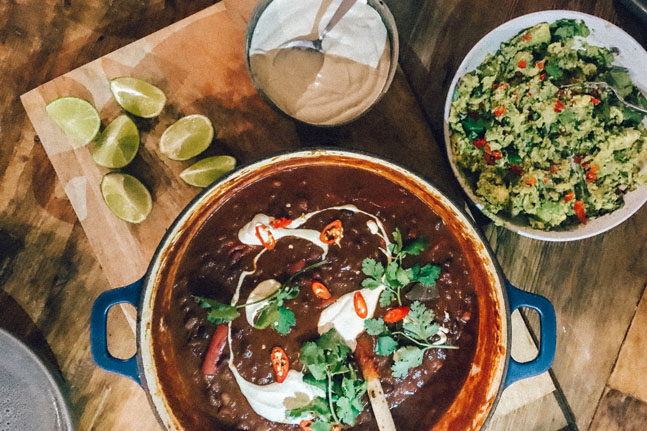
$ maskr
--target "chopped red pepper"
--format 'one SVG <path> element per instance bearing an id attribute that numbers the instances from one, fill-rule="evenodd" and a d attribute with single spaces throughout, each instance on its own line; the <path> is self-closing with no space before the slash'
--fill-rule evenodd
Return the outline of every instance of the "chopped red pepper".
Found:
<path id="1" fill-rule="evenodd" d="M 488 165 L 494 165 L 495 163 L 495 159 L 493 155 L 489 153 L 485 152 L 483 155 L 483 156 L 485 160 Z"/>
<path id="2" fill-rule="evenodd" d="M 475 147 L 479 149 L 486 145 L 487 141 L 486 139 L 480 139 L 476 140 L 473 140 L 473 143 Z"/>
<path id="3" fill-rule="evenodd" d="M 284 217 L 283 217 L 279 219 L 275 219 L 270 222 L 270 226 L 275 229 L 283 228 L 284 227 L 288 225 L 292 222 L 292 220 Z"/>
<path id="4" fill-rule="evenodd" d="M 529 185 L 533 185 L 537 183 L 537 179 L 534 177 L 532 177 L 525 180 L 525 183 Z"/>
<path id="5" fill-rule="evenodd" d="M 518 63 L 518 67 L 524 69 L 522 68 L 526 68 L 527 64 L 525 60 L 520 60 Z"/>
<path id="6" fill-rule="evenodd" d="M 549 169 L 551 174 L 556 174 L 558 170 L 558 167 L 555 165 L 551 165 Z"/>
<path id="7" fill-rule="evenodd" d="M 544 80 L 546 77 L 547 76 L 546 73 L 542 73 L 539 75 L 539 79 L 542 80 Z"/>
<path id="8" fill-rule="evenodd" d="M 563 111 L 565 107 L 564 103 L 560 100 L 558 98 L 555 102 L 554 107 L 554 112 L 559 113 Z"/>
<path id="9" fill-rule="evenodd" d="M 524 41 L 530 41 L 532 38 L 532 34 L 530 33 L 528 33 L 526 34 L 522 37 L 523 42 Z"/>
<path id="10" fill-rule="evenodd" d="M 361 292 L 357 291 L 354 295 L 354 307 L 355 311 L 358 316 L 359 317 L 363 319 L 367 317 L 368 313 L 368 311 L 366 303 L 364 298 Z"/>
<path id="11" fill-rule="evenodd" d="M 566 203 L 572 200 L 575 196 L 574 192 L 572 191 L 568 193 L 564 196 L 564 202 L 566 202 Z"/>
<path id="12" fill-rule="evenodd" d="M 595 165 L 594 165 L 587 171 L 585 175 L 586 181 L 590 183 L 596 181 L 597 179 L 597 171 L 599 170 L 599 166 Z"/>
<path id="13" fill-rule="evenodd" d="M 500 151 L 494 150 L 496 151 L 492 151 L 492 155 L 494 158 L 494 159 L 498 160 L 502 158 L 502 153 Z"/>
<path id="14" fill-rule="evenodd" d="M 591 98 L 591 102 L 595 105 L 599 104 L 600 102 L 600 100 L 592 96 Z"/>
<path id="15" fill-rule="evenodd" d="M 394 323 L 399 321 L 403 319 L 407 316 L 410 311 L 410 307 L 402 306 L 400 307 L 394 308 L 388 311 L 385 315 L 383 320 L 388 323 Z"/>
<path id="16" fill-rule="evenodd" d="M 502 115 L 506 114 L 507 110 L 505 106 L 504 106 L 501 105 L 494 108 L 493 112 L 496 117 L 500 117 Z"/>
<path id="17" fill-rule="evenodd" d="M 268 250 L 272 250 L 276 245 L 276 241 L 274 237 L 271 232 L 269 227 L 263 224 L 256 225 L 256 236 L 260 241 L 262 246 Z M 264 237 L 265 234 L 265 239 Z"/>
<path id="18" fill-rule="evenodd" d="M 202 367 L 203 374 L 206 376 L 211 376 L 215 375 L 218 363 L 225 346 L 228 334 L 228 325 L 224 323 L 219 325 L 213 335 L 203 362 Z"/>
<path id="19" fill-rule="evenodd" d="M 271 361 L 275 373 L 277 383 L 282 383 L 286 378 L 289 372 L 289 359 L 286 353 L 282 348 L 277 346 L 272 349 L 271 356 Z"/>
<path id="20" fill-rule="evenodd" d="M 578 218 L 582 224 L 586 224 L 586 213 L 585 209 L 584 204 L 581 200 L 576 200 L 574 204 L 574 210 Z"/>
<path id="21" fill-rule="evenodd" d="M 581 154 L 573 156 L 573 159 L 574 163 L 579 164 L 583 161 L 582 160 L 585 156 L 584 154 Z"/>
<path id="22" fill-rule="evenodd" d="M 315 295 L 320 298 L 323 299 L 328 299 L 332 296 L 330 292 L 324 284 L 318 281 L 313 281 L 312 284 L 312 289 Z"/>
<path id="23" fill-rule="evenodd" d="M 343 236 L 343 229 L 341 220 L 337 219 L 326 226 L 321 232 L 320 237 L 320 241 L 326 244 L 340 243 L 339 242 Z"/>
<path id="24" fill-rule="evenodd" d="M 490 153 L 492 152 L 490 151 L 492 151 L 490 146 L 488 145 L 490 144 L 486 144 L 484 148 L 485 152 Z"/>
<path id="25" fill-rule="evenodd" d="M 302 420 L 299 424 L 300 427 L 302 431 L 311 431 L 311 426 L 313 422 L 312 420 Z"/>
<path id="26" fill-rule="evenodd" d="M 544 62 L 542 61 L 537 61 L 536 63 L 535 61 L 535 65 L 539 70 L 543 70 L 544 68 Z"/>

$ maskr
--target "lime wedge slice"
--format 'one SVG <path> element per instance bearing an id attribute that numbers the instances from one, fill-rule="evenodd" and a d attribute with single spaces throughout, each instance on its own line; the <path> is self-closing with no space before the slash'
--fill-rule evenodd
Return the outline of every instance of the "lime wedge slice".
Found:
<path id="1" fill-rule="evenodd" d="M 181 118 L 165 130 L 160 140 L 160 151 L 170 159 L 182 161 L 196 156 L 205 150 L 210 144 L 214 135 L 214 131 L 210 120 L 205 116 L 198 114 L 193 114 Z"/>
<path id="2" fill-rule="evenodd" d="M 112 121 L 98 137 L 92 153 L 93 158 L 98 165 L 109 168 L 120 168 L 125 166 L 131 162 L 135 156 L 138 150 L 140 140 L 138 130 L 134 122 L 127 115 L 123 114 Z"/>
<path id="3" fill-rule="evenodd" d="M 75 97 L 62 97 L 52 101 L 46 106 L 46 110 L 49 116 L 64 132 L 68 136 L 73 139 L 73 147 L 78 148 L 86 145 L 93 140 L 99 131 L 101 125 L 101 121 L 98 113 L 92 104 L 85 100 Z"/>
<path id="4" fill-rule="evenodd" d="M 122 173 L 108 173 L 103 178 L 100 185 L 101 191 L 104 201 L 110 210 L 118 217 L 126 222 L 135 223 L 139 223 L 146 219 L 152 208 L 152 199 L 150 194 L 146 187 L 137 179 L 130 175 Z"/>
<path id="5" fill-rule="evenodd" d="M 158 116 L 164 107 L 166 102 L 166 96 L 159 88 L 145 81 L 136 78 L 128 77 L 121 77 L 110 80 L 110 88 L 113 95 L 120 106 L 126 111 L 139 117 L 150 118 Z"/>
<path id="6" fill-rule="evenodd" d="M 188 184 L 198 187 L 205 187 L 209 185 L 226 173 L 234 169 L 236 162 L 235 158 L 228 156 L 215 156 L 200 160 L 180 173 L 180 177 Z"/>

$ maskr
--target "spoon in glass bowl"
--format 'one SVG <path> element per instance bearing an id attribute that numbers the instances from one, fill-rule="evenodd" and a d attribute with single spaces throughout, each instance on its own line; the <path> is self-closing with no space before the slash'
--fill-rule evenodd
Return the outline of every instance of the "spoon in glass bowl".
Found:
<path id="1" fill-rule="evenodd" d="M 358 0 L 343 0 L 324 29 L 315 40 L 298 38 L 286 42 L 279 47 L 281 49 L 297 48 L 317 51 L 323 53 L 322 42 L 324 38 L 346 14 Z"/>

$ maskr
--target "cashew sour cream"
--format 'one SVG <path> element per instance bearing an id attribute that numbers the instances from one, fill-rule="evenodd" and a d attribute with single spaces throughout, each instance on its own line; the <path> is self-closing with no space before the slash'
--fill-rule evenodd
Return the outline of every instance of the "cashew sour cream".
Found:
<path id="1" fill-rule="evenodd" d="M 273 0 L 259 18 L 253 32 L 249 52 L 250 72 L 255 83 L 277 107 L 296 119 L 312 124 L 330 125 L 348 122 L 359 116 L 379 98 L 388 79 L 391 57 L 389 35 L 379 13 L 364 0 L 359 0 L 323 40 L 323 53 L 301 48 L 280 48 L 284 43 L 297 38 L 316 39 L 330 20 L 342 0 Z"/>

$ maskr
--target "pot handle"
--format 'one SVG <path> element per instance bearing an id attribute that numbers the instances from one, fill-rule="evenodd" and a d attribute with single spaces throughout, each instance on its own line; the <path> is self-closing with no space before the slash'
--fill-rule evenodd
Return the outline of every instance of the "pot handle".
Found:
<path id="1" fill-rule="evenodd" d="M 101 294 L 95 301 L 92 308 L 91 316 L 90 339 L 92 356 L 95 362 L 99 367 L 111 372 L 120 374 L 130 378 L 141 386 L 141 381 L 137 361 L 136 354 L 128 359 L 123 359 L 117 358 L 111 355 L 108 349 L 107 342 L 107 321 L 108 311 L 115 305 L 122 303 L 129 303 L 137 308 L 143 284 L 143 278 L 127 286 L 106 291 Z"/>
<path id="2" fill-rule="evenodd" d="M 522 363 L 515 361 L 511 356 L 508 369 L 504 384 L 504 388 L 519 380 L 535 376 L 541 374 L 549 369 L 552 364 L 555 355 L 556 341 L 556 316 L 554 308 L 550 301 L 542 296 L 520 290 L 507 281 L 506 286 L 510 309 L 510 313 L 520 308 L 525 307 L 534 309 L 539 314 L 541 327 L 540 332 L 540 341 L 539 352 L 536 358 L 528 362 Z"/>

